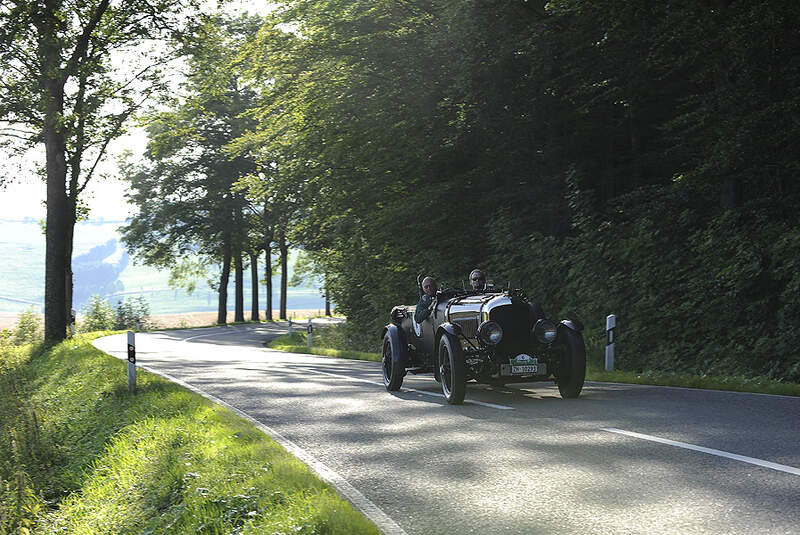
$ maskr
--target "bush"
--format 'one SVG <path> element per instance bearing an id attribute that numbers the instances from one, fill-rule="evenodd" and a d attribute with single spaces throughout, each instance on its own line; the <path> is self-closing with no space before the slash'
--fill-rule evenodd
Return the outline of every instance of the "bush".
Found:
<path id="1" fill-rule="evenodd" d="M 149 319 L 150 315 L 148 302 L 142 297 L 121 300 L 113 307 L 104 299 L 98 295 L 93 295 L 83 310 L 85 318 L 80 331 L 89 332 L 104 330 L 140 330 L 149 328 L 150 324 Z"/>
<path id="2" fill-rule="evenodd" d="M 142 296 L 126 300 L 119 300 L 115 308 L 114 330 L 139 330 L 148 328 L 149 324 L 149 304 Z"/>
<path id="3" fill-rule="evenodd" d="M 17 327 L 14 329 L 12 341 L 16 345 L 20 345 L 39 342 L 43 340 L 43 329 L 42 322 L 38 314 L 37 314 L 32 307 L 18 315 Z"/>
<path id="4" fill-rule="evenodd" d="M 110 304 L 100 296 L 95 294 L 90 297 L 89 301 L 83 308 L 84 320 L 80 330 L 84 332 L 89 332 L 113 329 L 115 324 L 115 313 Z"/>

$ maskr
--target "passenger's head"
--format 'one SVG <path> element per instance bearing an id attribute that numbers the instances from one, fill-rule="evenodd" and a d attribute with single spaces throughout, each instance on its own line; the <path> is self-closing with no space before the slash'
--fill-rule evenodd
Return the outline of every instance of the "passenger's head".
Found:
<path id="1" fill-rule="evenodd" d="M 486 276 L 482 271 L 478 269 L 474 269 L 469 276 L 469 282 L 473 290 L 477 290 L 484 289 L 486 282 Z"/>
<path id="2" fill-rule="evenodd" d="M 422 282 L 422 286 L 423 292 L 431 296 L 435 295 L 437 288 L 436 281 L 431 277 L 425 277 Z"/>

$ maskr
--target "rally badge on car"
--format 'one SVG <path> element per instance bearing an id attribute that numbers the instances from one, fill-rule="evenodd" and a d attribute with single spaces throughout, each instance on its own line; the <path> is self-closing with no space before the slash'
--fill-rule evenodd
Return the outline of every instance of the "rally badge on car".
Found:
<path id="1" fill-rule="evenodd" d="M 533 364 L 538 362 L 538 359 L 527 354 L 520 354 L 511 359 L 511 365 L 528 365 Z"/>

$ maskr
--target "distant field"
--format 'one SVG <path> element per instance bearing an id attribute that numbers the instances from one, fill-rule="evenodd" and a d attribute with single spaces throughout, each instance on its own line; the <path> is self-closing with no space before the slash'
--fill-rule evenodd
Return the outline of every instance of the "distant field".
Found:
<path id="1" fill-rule="evenodd" d="M 149 302 L 151 314 L 173 314 L 217 310 L 217 294 L 208 287 L 205 281 L 199 281 L 195 292 L 191 296 L 182 290 L 171 290 L 167 283 L 169 274 L 146 266 L 134 265 L 132 261 L 126 263 L 116 230 L 122 222 L 86 222 L 76 225 L 73 260 L 86 255 L 94 248 L 111 243 L 108 256 L 104 257 L 94 271 L 82 271 L 93 275 L 84 275 L 83 280 L 76 276 L 76 296 L 97 293 L 113 303 L 127 296 L 142 296 Z M 44 295 L 45 242 L 38 223 L 0 220 L 0 313 L 15 314 L 32 307 L 41 312 Z M 288 288 L 287 295 L 288 307 L 292 309 L 324 309 L 324 301 L 317 288 Z M 245 305 L 248 310 L 251 303 L 249 269 L 245 276 Z M 265 291 L 262 285 L 259 297 L 259 308 L 265 308 Z M 233 306 L 234 285 L 232 277 L 229 289 L 229 305 Z M 277 309 L 279 296 L 276 290 L 273 297 L 273 306 Z M 279 289 L 279 277 L 273 277 L 274 289 Z M 101 286 L 100 274 L 110 279 Z M 76 308 L 80 313 L 81 303 L 76 303 Z M 111 284 L 115 285 L 114 291 L 108 291 Z M 290 276 L 293 263 L 290 261 Z"/>

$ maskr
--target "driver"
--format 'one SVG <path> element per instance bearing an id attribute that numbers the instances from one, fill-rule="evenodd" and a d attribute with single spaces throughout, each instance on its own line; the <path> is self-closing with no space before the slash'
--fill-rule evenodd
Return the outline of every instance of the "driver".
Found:
<path id="1" fill-rule="evenodd" d="M 436 281 L 432 277 L 428 276 L 423 279 L 421 286 L 422 291 L 420 298 L 415 310 L 414 318 L 417 323 L 421 323 L 430 315 L 435 299 L 437 288 Z"/>
<path id="2" fill-rule="evenodd" d="M 485 289 L 486 283 L 486 276 L 484 272 L 479 269 L 475 269 L 470 272 L 469 277 L 469 282 L 473 290 L 481 290 Z"/>

